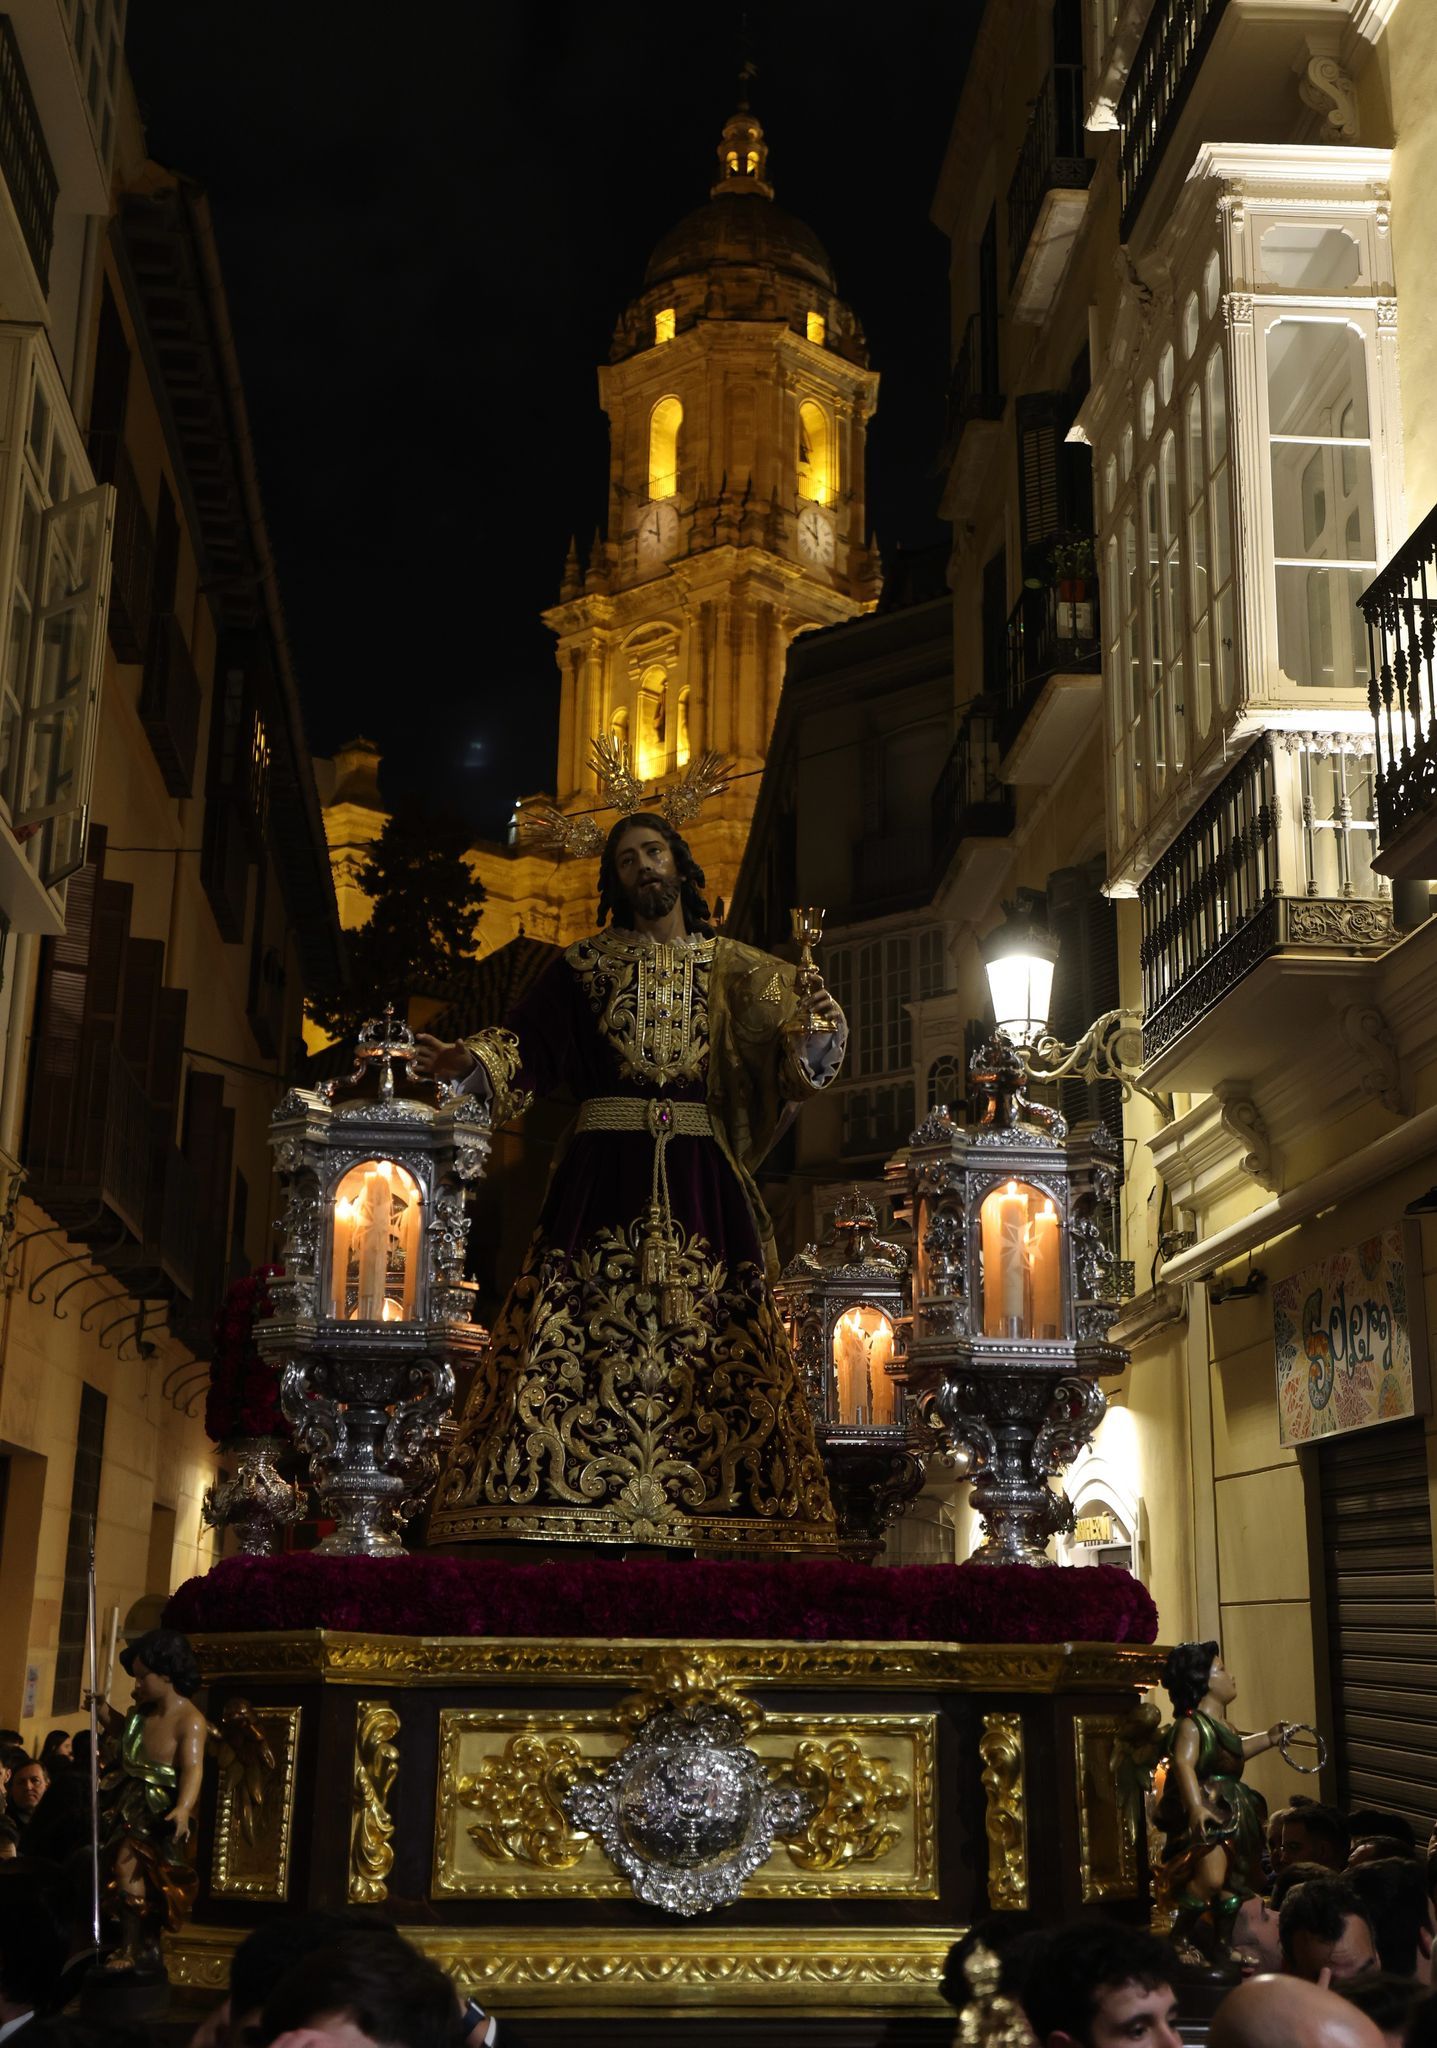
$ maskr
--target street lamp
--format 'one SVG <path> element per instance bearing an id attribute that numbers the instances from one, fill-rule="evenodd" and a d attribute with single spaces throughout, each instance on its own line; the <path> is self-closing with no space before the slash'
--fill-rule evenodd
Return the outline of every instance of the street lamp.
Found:
<path id="1" fill-rule="evenodd" d="M 1045 1084 L 1071 1079 L 1086 1083 L 1115 1082 L 1126 1100 L 1139 1093 L 1156 1108 L 1164 1123 L 1172 1122 L 1172 1098 L 1145 1082 L 1141 1016 L 1120 1008 L 1102 1013 L 1072 1045 L 1054 1036 L 1047 1027 L 1059 943 L 1046 923 L 1046 899 L 1043 892 L 1020 888 L 1013 903 L 1005 905 L 1005 920 L 983 939 L 981 946 L 997 1034 L 1010 1048 L 1027 1080 Z"/>
<path id="2" fill-rule="evenodd" d="M 1058 943 L 1046 923 L 1043 897 L 1036 891 L 1022 890 L 1001 924 L 982 941 L 982 954 L 990 992 L 996 1028 L 1019 1047 L 1030 1045 L 1046 1032 Z"/>

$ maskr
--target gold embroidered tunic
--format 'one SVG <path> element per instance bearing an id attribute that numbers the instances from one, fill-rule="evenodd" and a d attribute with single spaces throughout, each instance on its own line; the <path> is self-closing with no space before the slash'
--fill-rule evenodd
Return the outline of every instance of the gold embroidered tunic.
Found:
<path id="1" fill-rule="evenodd" d="M 812 1073 L 792 1048 L 793 968 L 722 936 L 664 944 L 618 929 L 571 945 L 500 1029 L 467 1041 L 493 1090 L 496 1122 L 523 1108 L 531 1094 L 569 1089 L 581 1104 L 574 1133 L 556 1168 L 527 1260 L 499 1315 L 488 1355 L 476 1374 L 430 1515 L 431 1545 L 516 1538 L 671 1545 L 711 1552 L 827 1548 L 833 1541 L 831 1506 L 807 1408 L 771 1293 L 773 1234 L 751 1175 L 797 1103 L 833 1076 Z"/>

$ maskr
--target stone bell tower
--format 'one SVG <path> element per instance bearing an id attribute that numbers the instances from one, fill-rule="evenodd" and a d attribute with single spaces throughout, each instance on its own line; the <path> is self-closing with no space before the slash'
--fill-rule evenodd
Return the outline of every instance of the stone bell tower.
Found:
<path id="1" fill-rule="evenodd" d="M 707 876 L 710 900 L 731 894 L 747 834 L 791 640 L 800 632 L 849 619 L 875 605 L 881 566 L 866 542 L 864 448 L 878 385 L 855 314 L 839 297 L 829 257 L 810 229 L 775 204 L 763 129 L 745 105 L 724 126 L 710 198 L 663 237 L 650 258 L 642 290 L 621 315 L 598 389 L 611 429 L 607 524 L 584 564 L 571 548 L 558 603 L 544 615 L 557 637 L 562 684 L 556 796 L 563 809 L 580 809 L 596 790 L 589 749 L 600 733 L 624 740 L 646 786 L 672 780 L 705 748 L 729 758 L 746 777 L 709 804 L 689 836 Z M 595 863 L 569 863 L 553 879 L 563 940 L 592 926 Z"/>

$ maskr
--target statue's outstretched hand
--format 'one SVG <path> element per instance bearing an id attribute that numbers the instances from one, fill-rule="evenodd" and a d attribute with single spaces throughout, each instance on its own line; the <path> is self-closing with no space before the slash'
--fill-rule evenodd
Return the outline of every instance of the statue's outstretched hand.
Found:
<path id="1" fill-rule="evenodd" d="M 473 1054 L 459 1041 L 450 1042 L 426 1033 L 418 1033 L 415 1038 L 414 1068 L 421 1077 L 445 1080 L 458 1080 L 467 1076 L 475 1063 Z"/>

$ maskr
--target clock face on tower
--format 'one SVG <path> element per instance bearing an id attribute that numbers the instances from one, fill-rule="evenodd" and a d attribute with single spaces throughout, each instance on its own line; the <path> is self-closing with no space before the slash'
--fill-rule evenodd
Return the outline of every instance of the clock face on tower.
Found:
<path id="1" fill-rule="evenodd" d="M 805 560 L 826 568 L 833 567 L 836 551 L 836 541 L 833 522 L 824 509 L 814 503 L 808 503 L 800 513 L 797 524 L 797 538 L 799 553 Z"/>
<path id="2" fill-rule="evenodd" d="M 637 547 L 640 563 L 649 563 L 667 559 L 676 552 L 679 536 L 679 520 L 676 508 L 668 501 L 657 501 L 647 506 L 640 518 L 637 530 Z"/>

